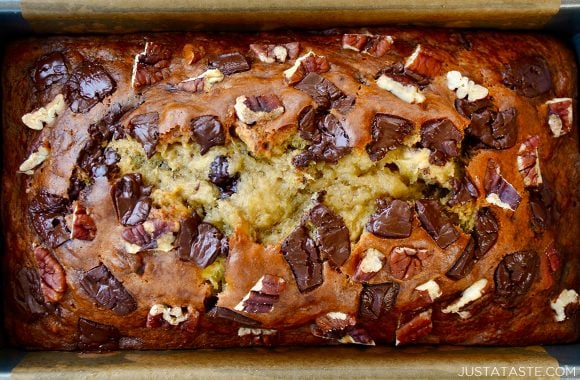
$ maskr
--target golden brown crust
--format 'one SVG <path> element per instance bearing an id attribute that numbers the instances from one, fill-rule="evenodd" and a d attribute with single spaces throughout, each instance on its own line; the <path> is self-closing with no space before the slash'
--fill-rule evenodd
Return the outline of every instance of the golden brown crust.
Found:
<path id="1" fill-rule="evenodd" d="M 379 343 L 436 343 L 502 345 L 572 342 L 578 340 L 580 315 L 577 304 L 565 308 L 566 320 L 557 322 L 551 304 L 565 288 L 580 292 L 580 252 L 578 248 L 578 150 L 576 122 L 569 133 L 556 138 L 548 125 L 549 112 L 546 100 L 571 97 L 576 104 L 576 67 L 571 52 L 556 39 L 533 34 L 402 29 L 374 29 L 372 35 L 392 36 L 394 40 L 386 54 L 379 56 L 342 48 L 344 32 L 224 35 L 188 34 L 161 34 L 100 37 L 59 37 L 20 40 L 6 49 L 3 76 L 3 153 L 2 218 L 8 276 L 5 282 L 6 325 L 14 344 L 31 349 L 85 350 L 127 348 L 141 349 L 242 346 L 251 345 L 332 344 L 361 333 Z M 366 229 L 353 241 L 347 262 L 337 267 L 327 260 L 322 264 L 323 284 L 308 292 L 299 291 L 292 268 L 283 254 L 283 240 L 269 246 L 253 237 L 251 226 L 239 224 L 228 237 L 229 251 L 225 266 L 225 288 L 213 300 L 211 284 L 204 280 L 203 269 L 191 261 L 180 260 L 177 250 L 128 253 L 110 191 L 121 174 L 112 172 L 107 176 L 94 178 L 78 197 L 96 224 L 97 232 L 94 241 L 71 239 L 48 249 L 66 274 L 66 289 L 58 302 L 48 303 L 41 287 L 49 285 L 40 273 L 34 248 L 47 245 L 32 226 L 31 205 L 42 189 L 72 202 L 71 185 L 83 149 L 93 137 L 88 128 L 102 120 L 117 104 L 125 109 L 119 122 L 129 136 L 133 117 L 158 112 L 159 147 L 171 143 L 190 133 L 190 120 L 205 115 L 217 115 L 224 128 L 226 145 L 237 139 L 243 141 L 251 156 L 276 157 L 298 130 L 299 114 L 305 107 L 317 105 L 310 95 L 285 81 L 283 72 L 293 65 L 296 57 L 280 62 L 261 62 L 249 44 L 281 45 L 299 41 L 299 57 L 311 51 L 329 61 L 329 70 L 318 73 L 356 101 L 347 111 L 334 107 L 329 112 L 341 121 L 353 154 L 366 155 L 365 149 L 372 139 L 372 123 L 376 114 L 391 114 L 412 121 L 414 134 L 428 121 L 448 118 L 464 137 L 471 120 L 457 112 L 454 92 L 447 87 L 446 73 L 455 70 L 486 88 L 498 111 L 516 108 L 516 142 L 506 149 L 481 148 L 481 144 L 462 151 L 461 162 L 480 195 L 471 203 L 475 209 L 491 208 L 499 226 L 498 239 L 466 275 L 457 280 L 445 275 L 463 253 L 473 229 L 461 229 L 453 218 L 459 237 L 444 248 L 435 243 L 414 210 L 410 238 L 382 238 Z M 56 51 L 65 57 L 69 76 L 85 62 L 99 63 L 114 81 L 114 89 L 84 113 L 72 111 L 70 98 L 55 123 L 38 132 L 24 126 L 20 117 L 50 102 L 68 86 L 67 78 L 41 89 L 32 77 L 39 58 Z M 377 86 L 376 80 L 385 69 L 406 61 L 419 44 L 440 62 L 426 85 L 418 85 L 426 101 L 413 105 Z M 530 197 L 537 191 L 526 187 L 517 165 L 518 149 L 532 136 L 539 136 L 538 156 L 544 185 L 553 193 L 553 208 L 559 211 L 542 231 L 531 227 Z M 533 251 L 537 261 L 532 281 L 521 294 L 502 302 L 494 275 L 510 253 Z M 98 304 L 81 285 L 87 272 L 103 264 L 136 303 L 135 309 L 125 305 L 120 313 Z M 532 55 L 545 59 L 551 77 L 549 90 L 528 98 L 506 83 L 507 67 Z M 179 82 L 202 75 L 211 65 L 212 56 L 239 51 L 250 62 L 251 70 L 235 73 L 197 93 L 179 90 Z M 281 100 L 286 111 L 276 119 L 249 126 L 241 122 L 234 108 L 237 98 L 273 94 Z M 283 279 L 285 286 L 270 313 L 248 313 L 236 308 L 262 276 L 267 274 Z M 134 57 L 143 52 L 145 40 L 163 46 L 171 52 L 170 64 L 158 64 L 159 82 L 132 87 Z M 523 198 L 514 212 L 486 201 L 486 174 L 491 159 L 499 165 L 501 175 Z M 375 320 L 361 316 L 361 294 L 369 285 L 390 284 L 397 287 L 396 302 Z M 147 326 L 152 305 L 188 306 L 188 320 L 175 326 L 160 321 L 158 327 Z M 429 250 L 429 255 L 408 277 L 397 275 L 397 246 Z M 397 329 L 425 310 L 430 310 L 431 330 L 414 338 L 395 335 Z M 385 255 L 382 268 L 371 279 L 357 280 L 356 270 L 371 247 Z M 86 340 L 78 319 L 85 319 L 118 329 L 106 334 L 112 345 Z M 19 166 L 44 141 L 50 143 L 50 157 L 30 176 L 19 172 Z M 487 280 L 482 296 L 458 309 L 465 314 L 444 311 L 460 298 L 463 291 L 483 279 Z M 326 331 L 322 319 L 329 313 L 342 313 L 356 319 L 357 332 L 350 328 Z M 434 300 L 415 288 L 431 280 L 436 281 L 442 294 Z M 166 207 L 151 214 L 183 223 L 183 214 Z M 230 310 L 253 320 L 216 318 L 216 310 Z M 204 48 L 202 58 L 192 63 L 186 44 Z M 19 290 L 30 302 L 17 301 Z M 346 31 L 365 35 L 369 31 Z"/>

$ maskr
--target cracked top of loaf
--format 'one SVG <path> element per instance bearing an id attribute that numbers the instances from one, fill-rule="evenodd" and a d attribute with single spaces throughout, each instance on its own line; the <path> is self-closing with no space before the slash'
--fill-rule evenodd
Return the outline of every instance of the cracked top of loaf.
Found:
<path id="1" fill-rule="evenodd" d="M 535 34 L 392 28 L 301 33 L 219 34 L 152 34 L 94 37 L 59 37 L 20 40 L 8 46 L 4 61 L 2 218 L 4 241 L 6 326 L 14 343 L 27 348 L 98 350 L 244 346 L 248 345 L 418 343 L 514 345 L 575 341 L 579 334 L 578 166 L 579 162 L 576 122 L 576 67 L 571 52 L 556 39 Z"/>

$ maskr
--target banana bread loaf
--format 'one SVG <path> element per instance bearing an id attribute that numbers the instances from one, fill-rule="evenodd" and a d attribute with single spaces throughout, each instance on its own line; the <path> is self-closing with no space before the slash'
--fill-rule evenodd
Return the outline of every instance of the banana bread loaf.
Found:
<path id="1" fill-rule="evenodd" d="M 557 39 L 536 34 L 385 28 L 368 30 L 335 30 L 313 33 L 207 34 L 159 34 L 23 39 L 7 46 L 3 71 L 2 222 L 6 327 L 14 344 L 28 349 L 96 350 L 225 347 L 257 345 L 404 344 L 520 345 L 577 341 L 579 334 L 578 294 L 580 290 L 578 132 L 575 126 L 576 68 L 572 53 Z"/>

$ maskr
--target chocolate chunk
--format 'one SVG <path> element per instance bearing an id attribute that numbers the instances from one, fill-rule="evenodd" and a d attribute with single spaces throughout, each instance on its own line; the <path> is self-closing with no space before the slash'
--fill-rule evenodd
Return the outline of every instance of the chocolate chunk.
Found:
<path id="1" fill-rule="evenodd" d="M 210 168 L 210 172 L 208 177 L 210 181 L 219 188 L 220 192 L 221 198 L 226 198 L 236 193 L 239 177 L 239 173 L 232 175 L 229 174 L 229 168 L 228 157 L 219 154 L 212 162 Z"/>
<path id="2" fill-rule="evenodd" d="M 337 267 L 343 265 L 350 255 L 350 241 L 349 232 L 342 218 L 331 210 L 326 206 L 322 204 L 318 204 L 309 212 L 309 220 L 314 226 L 316 230 L 316 240 L 320 253 L 324 259 L 328 259 L 331 264 Z"/>
<path id="3" fill-rule="evenodd" d="M 79 318 L 77 327 L 78 331 L 77 349 L 83 351 L 91 351 L 102 352 L 118 350 L 119 348 L 119 342 L 121 335 L 119 331 L 116 327 L 102 324 L 83 318 Z"/>
<path id="4" fill-rule="evenodd" d="M 394 307 L 400 288 L 398 284 L 393 282 L 387 282 L 389 283 L 375 284 L 364 284 L 361 292 L 360 299 L 359 317 L 369 319 L 378 319 L 382 313 L 390 310 Z"/>
<path id="5" fill-rule="evenodd" d="M 62 83 L 68 78 L 68 71 L 65 58 L 61 52 L 52 52 L 42 57 L 37 61 L 33 76 L 33 80 L 37 89 L 39 90 L 43 90 L 52 85 Z"/>
<path id="6" fill-rule="evenodd" d="M 505 65 L 506 70 L 503 74 L 503 83 L 507 86 L 514 90 L 519 94 L 526 97 L 531 98 L 547 93 L 552 88 L 552 79 L 548 65 L 544 58 L 536 55 L 537 56 L 525 56 Z"/>
<path id="7" fill-rule="evenodd" d="M 466 134 L 475 138 L 483 143 L 487 147 L 498 149 L 506 149 L 515 145 L 517 139 L 518 131 L 516 120 L 517 113 L 514 108 L 510 108 L 500 111 L 499 113 L 489 98 L 473 102 L 469 102 L 465 99 L 456 99 L 455 106 L 459 113 L 471 120 L 470 126 L 465 131 Z"/>
<path id="8" fill-rule="evenodd" d="M 243 55 L 238 52 L 232 52 L 219 55 L 215 55 L 208 58 L 208 63 L 210 68 L 216 68 L 220 70 L 224 75 L 229 75 L 250 70 L 250 65 L 247 59 Z"/>
<path id="9" fill-rule="evenodd" d="M 490 196 L 499 198 L 499 202 L 494 200 L 495 204 L 500 203 L 499 206 L 504 208 L 508 208 L 515 212 L 521 201 L 521 196 L 517 193 L 516 189 L 501 176 L 498 164 L 492 159 L 488 160 L 487 168 L 484 179 L 484 187 L 488 201 L 490 200 Z"/>
<path id="10" fill-rule="evenodd" d="M 164 79 L 169 73 L 169 69 L 172 53 L 170 49 L 163 45 L 152 42 L 147 42 L 144 51 L 136 56 L 136 60 L 133 73 L 133 87 L 138 89 L 144 86 L 153 84 Z"/>
<path id="11" fill-rule="evenodd" d="M 277 108 L 284 106 L 277 96 L 273 94 L 268 95 L 247 96 L 244 103 L 251 111 L 256 112 L 263 112 L 267 113 L 271 112 Z"/>
<path id="12" fill-rule="evenodd" d="M 531 213 L 531 226 L 536 233 L 541 233 L 550 225 L 559 219 L 559 211 L 556 209 L 555 196 L 546 183 L 544 183 L 539 189 L 532 189 L 529 193 L 529 201 Z"/>
<path id="13" fill-rule="evenodd" d="M 372 123 L 372 141 L 365 147 L 372 161 L 379 161 L 385 156 L 387 152 L 396 148 L 409 134 L 413 129 L 413 123 L 406 119 L 397 116 L 386 114 L 381 114 L 379 113 L 374 116 Z"/>
<path id="14" fill-rule="evenodd" d="M 381 75 L 385 75 L 389 77 L 397 82 L 407 85 L 413 85 L 417 86 L 421 89 L 423 89 L 430 84 L 430 79 L 418 73 L 406 69 L 403 63 L 398 62 L 390 66 L 382 69 L 376 74 L 375 79 L 379 78 Z M 394 41 L 397 43 L 397 40 Z"/>
<path id="15" fill-rule="evenodd" d="M 245 316 L 238 313 L 229 309 L 223 307 L 215 306 L 209 311 L 207 315 L 211 318 L 220 318 L 229 320 L 235 322 L 244 326 L 253 327 L 257 327 L 261 326 L 261 322 Z"/>
<path id="16" fill-rule="evenodd" d="M 461 205 L 474 200 L 479 196 L 479 192 L 477 188 L 469 176 L 466 173 L 460 182 L 456 177 L 452 177 L 450 181 L 453 190 L 453 194 L 447 203 L 450 207 L 458 204 Z"/>
<path id="17" fill-rule="evenodd" d="M 306 106 L 300 113 L 298 117 L 298 129 L 300 137 L 304 139 L 312 142 L 319 143 L 321 139 L 321 132 L 318 126 L 320 119 L 320 114 L 317 114 L 313 106 Z"/>
<path id="18" fill-rule="evenodd" d="M 15 301 L 16 309 L 20 317 L 28 322 L 32 322 L 40 318 L 47 312 L 47 308 L 45 304 L 43 295 L 41 289 L 40 279 L 37 271 L 33 268 L 28 267 L 24 267 L 16 273 L 15 280 L 12 284 L 13 290 L 13 300 Z"/>
<path id="19" fill-rule="evenodd" d="M 481 259 L 495 244 L 498 237 L 499 225 L 497 220 L 490 208 L 482 208 L 477 212 L 474 234 L 475 240 L 477 244 L 477 249 L 475 255 L 476 259 Z"/>
<path id="20" fill-rule="evenodd" d="M 394 200 L 390 201 L 381 199 L 377 201 L 377 210 L 374 214 L 370 216 L 369 220 L 366 225 L 366 230 L 376 235 L 385 238 L 405 238 L 410 236 L 412 228 L 412 210 L 408 203 L 400 200 Z"/>
<path id="21" fill-rule="evenodd" d="M 101 264 L 84 273 L 79 283 L 83 290 L 101 306 L 114 312 L 119 315 L 126 315 L 131 313 L 137 309 L 137 303 L 130 293 L 126 290 L 122 283 L 115 278 L 105 265 Z"/>
<path id="22" fill-rule="evenodd" d="M 151 192 L 151 187 L 143 187 L 142 180 L 140 173 L 131 173 L 124 176 L 114 184 L 111 190 L 111 194 L 118 220 L 124 225 L 135 225 L 143 222 L 147 219 L 151 206 L 152 201 L 149 196 Z"/>
<path id="23" fill-rule="evenodd" d="M 471 272 L 472 269 L 477 260 L 476 255 L 477 247 L 476 240 L 472 237 L 471 237 L 459 258 L 455 262 L 451 268 L 445 273 L 447 277 L 454 280 L 458 280 L 464 277 Z"/>
<path id="24" fill-rule="evenodd" d="M 60 196 L 50 193 L 43 189 L 36 196 L 30 203 L 28 211 L 34 229 L 38 235 L 42 243 L 49 248 L 55 248 L 67 241 L 70 237 L 70 232 L 66 226 L 65 217 L 70 211 L 70 204 L 68 200 Z"/>
<path id="25" fill-rule="evenodd" d="M 438 246 L 444 249 L 454 242 L 461 236 L 453 224 L 447 218 L 440 203 L 436 200 L 424 199 L 415 202 L 416 211 L 423 227 L 430 235 L 434 239 Z"/>
<path id="26" fill-rule="evenodd" d="M 330 114 L 324 115 L 315 115 L 315 124 L 320 134 L 312 133 L 312 128 L 307 123 L 309 119 L 304 120 L 302 129 L 306 130 L 300 134 L 303 136 L 311 135 L 314 139 L 312 144 L 308 146 L 305 151 L 295 156 L 292 160 L 292 164 L 297 167 L 305 167 L 312 161 L 318 162 L 337 163 L 339 159 L 350 153 L 352 149 L 350 145 L 350 139 L 340 122 L 334 115 Z M 307 113 L 306 116 L 310 117 Z"/>
<path id="27" fill-rule="evenodd" d="M 422 124 L 421 131 L 421 145 L 426 148 L 430 149 L 432 151 L 429 158 L 429 162 L 432 164 L 442 166 L 451 158 L 459 156 L 459 148 L 458 146 L 462 138 L 461 133 L 449 119 L 438 119 L 436 120 L 430 120 Z"/>
<path id="28" fill-rule="evenodd" d="M 284 240 L 281 250 L 292 271 L 298 287 L 301 293 L 305 293 L 319 286 L 323 283 L 323 266 L 318 249 L 315 244 L 308 234 L 308 230 L 303 226 L 299 226 Z"/>
<path id="29" fill-rule="evenodd" d="M 315 72 L 311 72 L 294 87 L 300 90 L 311 96 L 320 109 L 327 110 L 334 108 L 343 113 L 347 112 L 355 102 L 355 98 L 351 96 L 347 96 L 337 87 L 330 81 Z"/>
<path id="30" fill-rule="evenodd" d="M 539 263 L 538 255 L 532 251 L 519 251 L 505 256 L 496 268 L 494 275 L 494 279 L 496 291 L 496 298 L 501 304 L 512 305 L 516 303 L 519 297 L 526 293 L 530 288 L 538 271 Z"/>
<path id="31" fill-rule="evenodd" d="M 178 254 L 181 260 L 192 261 L 201 268 L 205 268 L 214 262 L 218 255 L 222 254 L 227 255 L 228 248 L 227 241 L 219 230 L 211 224 L 201 222 L 201 219 L 195 212 L 192 216 L 182 221 L 180 230 L 177 236 Z"/>
<path id="32" fill-rule="evenodd" d="M 203 156 L 212 146 L 220 146 L 225 144 L 225 134 L 224 129 L 218 118 L 216 116 L 204 115 L 191 120 L 190 125 L 191 131 L 194 139 L 200 146 L 200 152 Z"/>
<path id="33" fill-rule="evenodd" d="M 158 112 L 151 112 L 149 113 L 141 114 L 133 117 L 129 122 L 130 135 L 138 141 L 143 147 L 149 159 L 154 155 L 156 147 L 159 141 L 159 130 L 158 126 L 159 122 L 159 116 Z"/>
<path id="34" fill-rule="evenodd" d="M 85 113 L 91 110 L 95 105 L 103 100 L 107 96 L 113 93 L 116 88 L 116 83 L 103 66 L 90 62 L 86 62 L 82 64 L 72 73 L 65 86 L 66 99 L 72 112 L 79 113 Z"/>

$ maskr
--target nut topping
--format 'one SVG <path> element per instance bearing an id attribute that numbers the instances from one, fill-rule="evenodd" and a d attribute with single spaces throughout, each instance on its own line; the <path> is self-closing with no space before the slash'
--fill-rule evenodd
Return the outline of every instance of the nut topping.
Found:
<path id="1" fill-rule="evenodd" d="M 430 309 L 420 313 L 413 317 L 408 322 L 402 323 L 403 319 L 400 319 L 396 331 L 396 340 L 395 342 L 396 346 L 412 343 L 426 336 L 431 332 L 433 327 L 432 320 L 432 310 Z"/>
<path id="2" fill-rule="evenodd" d="M 394 247 L 391 252 L 389 264 L 391 273 L 394 278 L 401 280 L 409 279 L 420 273 L 423 268 L 423 262 L 432 256 L 432 252 L 425 249 L 421 249 L 410 247 Z"/>
<path id="3" fill-rule="evenodd" d="M 96 235 L 97 229 L 96 225 L 93 219 L 88 213 L 86 208 L 79 202 L 75 202 L 73 205 L 72 225 L 70 238 L 75 239 L 89 241 L 93 241 Z"/>
<path id="4" fill-rule="evenodd" d="M 148 315 L 146 327 L 155 327 L 153 321 L 155 319 L 150 317 L 162 316 L 163 320 L 172 326 L 176 326 L 184 322 L 188 319 L 190 315 L 189 308 L 185 307 L 173 307 L 162 304 L 154 304 L 150 309 Z"/>
<path id="5" fill-rule="evenodd" d="M 143 87 L 154 84 L 164 79 L 169 76 L 169 68 L 172 54 L 171 50 L 164 46 L 157 43 L 146 41 L 144 51 L 135 56 L 131 80 L 131 85 L 136 91 Z"/>
<path id="6" fill-rule="evenodd" d="M 433 53 L 420 44 L 418 44 L 412 55 L 408 57 L 405 63 L 404 67 L 409 70 L 420 75 L 431 78 L 437 76 L 441 70 L 442 64 L 441 60 L 435 57 Z"/>
<path id="7" fill-rule="evenodd" d="M 525 187 L 537 187 L 542 184 L 542 178 L 540 169 L 538 153 L 539 137 L 535 135 L 530 137 L 520 145 L 518 152 L 517 159 L 518 170 L 522 176 Z"/>
<path id="8" fill-rule="evenodd" d="M 559 137 L 570 132 L 573 126 L 573 100 L 570 98 L 555 98 L 546 102 L 548 109 L 548 125 L 554 137 Z"/>
<path id="9" fill-rule="evenodd" d="M 271 95 L 245 96 L 241 96 L 236 99 L 236 103 L 234 107 L 237 116 L 240 121 L 246 124 L 251 125 L 257 123 L 270 121 L 275 119 L 282 115 L 285 110 L 283 104 L 275 94 L 269 94 Z"/>
<path id="10" fill-rule="evenodd" d="M 456 313 L 463 319 L 467 319 L 472 315 L 466 311 L 461 311 L 461 309 L 470 303 L 482 297 L 485 292 L 488 282 L 486 279 L 480 279 L 471 285 L 463 291 L 459 299 L 458 299 L 441 311 L 444 313 Z"/>
<path id="11" fill-rule="evenodd" d="M 459 99 L 463 99 L 467 97 L 467 102 L 472 102 L 483 99 L 487 97 L 489 93 L 488 89 L 480 85 L 475 83 L 467 77 L 462 75 L 459 71 L 449 71 L 447 74 L 447 85 L 450 90 L 455 91 L 456 97 Z"/>
<path id="12" fill-rule="evenodd" d="M 185 44 L 182 49 L 182 57 L 185 64 L 191 65 L 199 61 L 206 54 L 204 46 L 198 45 L 194 46 L 193 44 Z"/>
<path id="13" fill-rule="evenodd" d="M 364 256 L 358 265 L 353 277 L 356 281 L 363 282 L 370 280 L 377 273 L 383 268 L 385 261 L 385 256 L 379 251 L 373 248 L 370 248 L 366 251 Z"/>
<path id="14" fill-rule="evenodd" d="M 256 56 L 261 62 L 268 63 L 272 63 L 277 62 L 284 63 L 288 59 L 295 59 L 297 56 L 300 48 L 298 42 L 290 42 L 292 43 L 280 44 L 250 44 L 250 49 Z"/>
<path id="15" fill-rule="evenodd" d="M 65 107 L 65 102 L 63 94 L 59 94 L 54 97 L 54 99 L 43 107 L 22 116 L 22 122 L 28 127 L 35 130 L 42 130 L 44 126 L 50 126 L 55 121 L 57 116 L 61 115 L 64 111 Z"/>
<path id="16" fill-rule="evenodd" d="M 566 289 L 561 291 L 556 300 L 550 302 L 550 307 L 554 310 L 555 314 L 554 318 L 556 322 L 562 322 L 568 318 L 566 311 L 567 306 L 580 303 L 580 297 L 577 292 L 573 289 Z"/>
<path id="17" fill-rule="evenodd" d="M 38 247 L 34 249 L 34 254 L 39 271 L 41 283 L 41 288 L 44 298 L 48 302 L 55 303 L 61 300 L 67 287 L 65 273 L 61 265 L 51 253 L 46 248 Z"/>
<path id="18" fill-rule="evenodd" d="M 147 250 L 155 250 L 165 252 L 170 252 L 173 248 L 175 238 L 174 233 L 177 233 L 179 229 L 179 223 L 172 222 L 160 219 L 151 219 L 135 226 L 126 227 L 122 233 L 122 237 L 127 243 L 125 248 L 128 253 L 135 253 Z"/>
<path id="19" fill-rule="evenodd" d="M 500 173 L 500 169 L 498 165 L 493 159 L 489 159 L 484 179 L 484 186 L 486 193 L 486 200 L 488 203 L 496 205 L 502 208 L 514 211 L 517 209 L 522 198 L 517 192 L 515 188 L 502 177 Z"/>
<path id="20" fill-rule="evenodd" d="M 34 175 L 34 169 L 41 165 L 50 155 L 50 147 L 41 145 L 38 150 L 30 154 L 30 156 L 21 164 L 18 171 L 28 175 Z"/>
<path id="21" fill-rule="evenodd" d="M 440 288 L 437 282 L 433 280 L 430 280 L 420 285 L 415 288 L 415 290 L 422 292 L 426 292 L 428 295 L 431 301 L 432 302 L 442 295 L 441 289 Z"/>
<path id="22" fill-rule="evenodd" d="M 241 311 L 249 313 L 267 313 L 272 311 L 281 294 L 285 287 L 285 282 L 283 278 L 267 274 L 260 278 L 247 294 L 234 309 L 238 311 Z"/>
<path id="23" fill-rule="evenodd" d="M 376 81 L 378 87 L 385 90 L 389 91 L 400 99 L 408 103 L 412 104 L 416 104 L 423 103 L 426 99 L 419 89 L 413 84 L 403 84 L 395 80 L 384 74 L 382 74 Z"/>
<path id="24" fill-rule="evenodd" d="M 302 56 L 297 58 L 293 66 L 283 72 L 284 78 L 288 84 L 292 85 L 303 80 L 308 73 L 322 73 L 330 71 L 330 65 L 325 57 L 316 55 L 313 51 L 310 51 Z"/>
<path id="25" fill-rule="evenodd" d="M 220 82 L 224 80 L 225 76 L 219 69 L 209 69 L 196 77 L 190 78 L 185 80 L 178 83 L 177 87 L 181 90 L 189 92 L 196 93 L 204 91 L 209 91 L 213 85 Z"/>
<path id="26" fill-rule="evenodd" d="M 313 335 L 322 338 L 336 340 L 341 343 L 352 344 L 375 345 L 375 343 L 367 332 L 362 328 L 356 326 L 356 320 L 353 316 L 340 312 L 330 312 L 315 319 L 317 323 L 311 326 L 311 331 Z"/>
<path id="27" fill-rule="evenodd" d="M 342 40 L 342 48 L 353 50 L 371 55 L 375 57 L 381 57 L 389 51 L 394 41 L 392 36 L 386 35 L 358 34 L 344 34 Z"/>

